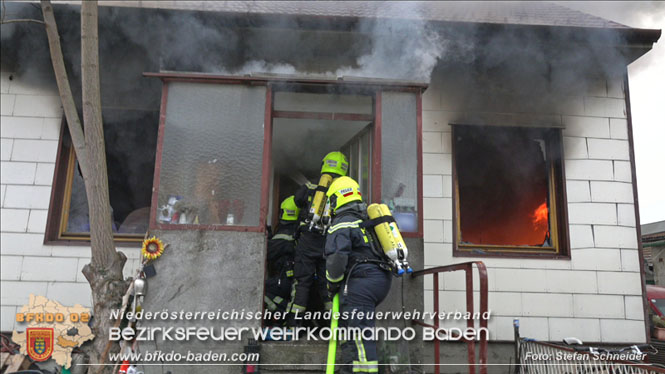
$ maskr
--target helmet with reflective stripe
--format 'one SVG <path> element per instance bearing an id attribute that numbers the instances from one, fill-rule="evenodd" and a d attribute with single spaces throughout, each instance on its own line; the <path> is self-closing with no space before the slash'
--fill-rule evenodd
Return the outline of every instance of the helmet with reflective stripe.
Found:
<path id="1" fill-rule="evenodd" d="M 280 204 L 281 214 L 280 219 L 284 221 L 297 221 L 300 209 L 296 206 L 293 194 L 282 201 L 281 206 Z"/>
<path id="2" fill-rule="evenodd" d="M 349 165 L 345 155 L 340 152 L 337 151 L 329 153 L 323 158 L 322 163 L 321 173 L 331 173 L 336 174 L 340 176 L 346 176 L 348 171 Z"/>
<path id="3" fill-rule="evenodd" d="M 326 194 L 330 202 L 330 206 L 333 212 L 336 212 L 341 207 L 353 201 L 362 201 L 362 197 L 360 191 L 358 183 L 350 177 L 344 176 L 334 180 L 328 189 L 327 194 Z"/>

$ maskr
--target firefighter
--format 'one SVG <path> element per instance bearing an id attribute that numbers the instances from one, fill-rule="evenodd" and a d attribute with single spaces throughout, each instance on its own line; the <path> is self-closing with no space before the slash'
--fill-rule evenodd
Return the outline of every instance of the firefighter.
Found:
<path id="1" fill-rule="evenodd" d="M 280 206 L 280 217 L 278 229 L 268 242 L 267 254 L 268 270 L 268 279 L 266 280 L 264 301 L 268 310 L 285 312 L 287 308 L 293 279 L 293 268 L 296 242 L 294 237 L 298 226 L 299 209 L 294 202 L 294 196 L 292 195 L 283 200 Z"/>
<path id="2" fill-rule="evenodd" d="M 290 326 L 299 326 L 303 319 L 296 319 L 295 315 L 304 313 L 308 304 L 310 293 L 313 287 L 317 287 L 318 293 L 324 308 L 328 310 L 332 308 L 332 303 L 328 297 L 325 276 L 325 261 L 324 257 L 325 233 L 319 226 L 310 225 L 309 209 L 317 190 L 325 192 L 327 188 L 310 183 L 306 183 L 299 188 L 295 195 L 295 203 L 300 209 L 300 223 L 296 250 L 294 270 L 294 279 L 289 309 L 290 313 L 286 323 Z M 336 178 L 347 175 L 349 163 L 342 152 L 330 152 L 322 160 L 321 174 Z"/>
<path id="3" fill-rule="evenodd" d="M 360 224 L 368 220 L 366 206 L 362 201 L 358 183 L 348 177 L 341 177 L 332 182 L 327 193 L 331 210 L 332 224 L 328 230 L 325 247 L 326 263 L 326 274 L 330 297 L 340 292 L 341 312 L 356 318 L 340 319 L 340 326 L 350 328 L 372 328 L 376 325 L 373 317 L 376 308 L 388 294 L 391 284 L 391 268 L 368 230 Z M 343 364 L 339 373 L 378 373 L 378 363 L 376 341 L 366 340 L 359 336 L 354 341 L 341 342 L 341 360 Z"/>

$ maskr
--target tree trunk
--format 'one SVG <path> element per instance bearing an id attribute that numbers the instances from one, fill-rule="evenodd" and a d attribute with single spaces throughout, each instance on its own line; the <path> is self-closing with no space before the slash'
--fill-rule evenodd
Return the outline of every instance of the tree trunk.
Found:
<path id="1" fill-rule="evenodd" d="M 60 38 L 56 23 L 52 6 L 50 0 L 41 0 L 41 4 L 49 46 L 52 63 L 56 80 L 63 109 L 68 127 L 80 166 L 84 181 L 87 175 L 87 155 L 85 139 L 83 131 L 66 71 L 60 42 Z"/>
<path id="2" fill-rule="evenodd" d="M 83 267 L 83 272 L 91 287 L 93 303 L 93 331 L 96 336 L 92 343 L 84 347 L 89 356 L 91 364 L 108 363 L 108 352 L 118 352 L 119 344 L 109 345 L 109 328 L 115 323 L 110 318 L 110 311 L 121 307 L 123 296 L 129 282 L 124 280 L 122 270 L 126 261 L 125 255 L 115 250 L 113 239 L 112 218 L 108 186 L 108 180 L 101 107 L 99 69 L 98 24 L 98 1 L 83 1 L 81 8 L 81 49 L 83 120 L 85 131 L 83 131 L 70 87 L 65 67 L 52 5 L 49 0 L 41 0 L 53 66 L 68 126 L 83 176 L 89 208 L 91 244 L 91 263 Z M 92 366 L 94 373 L 111 373 L 113 366 Z"/>

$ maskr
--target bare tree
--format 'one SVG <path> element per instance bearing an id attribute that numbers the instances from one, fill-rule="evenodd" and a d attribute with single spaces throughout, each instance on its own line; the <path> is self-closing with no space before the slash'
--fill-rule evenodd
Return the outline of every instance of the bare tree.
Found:
<path id="1" fill-rule="evenodd" d="M 83 267 L 83 272 L 91 287 L 93 302 L 93 331 L 96 336 L 92 343 L 84 347 L 90 358 L 92 364 L 105 363 L 109 352 L 119 350 L 119 344 L 109 344 L 109 328 L 115 324 L 110 318 L 111 310 L 121 308 L 123 298 L 129 282 L 124 280 L 122 270 L 126 261 L 125 254 L 116 251 L 113 240 L 112 217 L 108 186 L 108 179 L 101 107 L 99 63 L 98 16 L 98 0 L 83 0 L 81 8 L 81 49 L 83 126 L 81 123 L 65 67 L 59 35 L 52 5 L 50 0 L 40 0 L 44 21 L 27 19 L 15 20 L 2 20 L 2 23 L 28 22 L 45 25 L 51 58 L 59 93 L 67 123 L 84 181 L 89 208 L 91 244 L 91 263 Z M 110 373 L 114 366 L 93 366 L 92 371 L 96 373 Z"/>

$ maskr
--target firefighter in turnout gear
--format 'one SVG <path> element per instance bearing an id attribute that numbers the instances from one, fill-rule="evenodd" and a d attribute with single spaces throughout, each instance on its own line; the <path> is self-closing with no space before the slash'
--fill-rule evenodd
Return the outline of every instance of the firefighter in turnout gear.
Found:
<path id="1" fill-rule="evenodd" d="M 268 310 L 285 312 L 287 308 L 293 281 L 293 271 L 295 250 L 296 242 L 294 237 L 298 226 L 299 209 L 294 202 L 294 196 L 289 196 L 280 204 L 280 217 L 278 229 L 268 242 L 267 252 L 268 274 L 268 278 L 265 283 L 265 292 L 264 301 Z"/>
<path id="2" fill-rule="evenodd" d="M 311 291 L 315 286 L 324 308 L 331 309 L 332 304 L 327 294 L 325 274 L 325 261 L 324 257 L 325 233 L 319 225 L 313 225 L 310 210 L 317 191 L 322 191 L 321 197 L 325 197 L 327 187 L 308 183 L 299 188 L 295 195 L 295 203 L 300 209 L 300 225 L 298 231 L 294 270 L 294 279 L 289 309 L 290 313 L 286 323 L 290 326 L 296 326 L 300 324 L 295 318 L 296 313 L 301 315 L 306 311 Z M 330 181 L 334 178 L 347 175 L 349 165 L 345 156 L 340 152 L 330 152 L 323 158 L 321 170 L 322 177 L 320 181 Z"/>
<path id="3" fill-rule="evenodd" d="M 371 228 L 364 228 L 362 224 L 368 220 L 366 206 L 362 201 L 358 183 L 348 177 L 342 177 L 335 180 L 329 188 L 327 194 L 331 208 L 332 224 L 328 230 L 325 247 L 326 263 L 326 274 L 330 296 L 340 292 L 341 313 L 346 313 L 350 316 L 362 314 L 363 318 L 340 319 L 340 326 L 350 328 L 372 328 L 376 325 L 373 316 L 376 308 L 388 294 L 391 284 L 391 268 L 382 254 L 379 244 L 375 243 L 370 232 Z M 340 373 L 378 373 L 378 363 L 376 342 L 358 337 L 353 341 L 343 341 L 341 345 L 341 363 L 346 365 L 341 366 Z"/>

